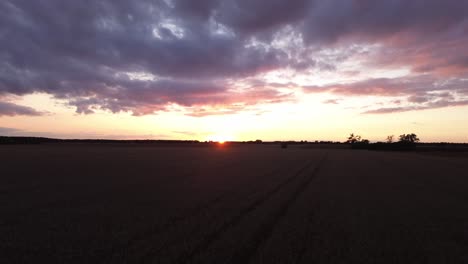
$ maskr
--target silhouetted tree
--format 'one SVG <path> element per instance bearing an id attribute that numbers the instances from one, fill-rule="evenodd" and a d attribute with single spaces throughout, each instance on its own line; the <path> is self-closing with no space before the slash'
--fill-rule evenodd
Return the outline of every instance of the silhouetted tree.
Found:
<path id="1" fill-rule="evenodd" d="M 349 137 L 347 139 L 346 143 L 353 144 L 357 142 L 360 142 L 361 140 L 361 136 L 357 135 L 354 135 L 354 133 L 351 133 Z"/>
<path id="2" fill-rule="evenodd" d="M 399 142 L 406 143 L 415 143 L 420 141 L 416 134 L 412 133 L 410 134 L 403 134 L 399 136 Z"/>
<path id="3" fill-rule="evenodd" d="M 368 149 L 369 145 L 369 140 L 365 139 L 362 139 L 362 137 L 358 135 L 354 135 L 354 133 L 351 133 L 349 137 L 347 139 L 346 143 L 351 144 L 351 147 L 354 149 Z"/>
<path id="4" fill-rule="evenodd" d="M 394 139 L 394 135 L 390 135 L 388 136 L 387 137 L 386 142 L 389 143 L 393 143 Z"/>

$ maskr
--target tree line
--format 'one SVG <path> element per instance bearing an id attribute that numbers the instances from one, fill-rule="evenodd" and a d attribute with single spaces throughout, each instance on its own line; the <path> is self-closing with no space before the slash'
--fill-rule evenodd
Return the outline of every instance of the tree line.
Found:
<path id="1" fill-rule="evenodd" d="M 385 142 L 380 142 L 372 143 L 368 140 L 363 138 L 359 135 L 353 134 L 352 132 L 345 142 L 346 143 L 350 144 L 352 149 L 360 149 L 383 150 L 416 150 L 416 145 L 420 140 L 417 135 L 413 133 L 407 134 L 403 134 L 399 136 L 398 141 L 395 141 L 395 136 L 391 135 L 387 136 Z"/>

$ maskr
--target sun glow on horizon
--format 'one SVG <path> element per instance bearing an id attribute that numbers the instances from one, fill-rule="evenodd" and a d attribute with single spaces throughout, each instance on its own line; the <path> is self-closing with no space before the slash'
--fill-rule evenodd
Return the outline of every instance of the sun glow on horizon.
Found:
<path id="1" fill-rule="evenodd" d="M 235 139 L 235 137 L 231 135 L 219 134 L 214 134 L 216 135 L 212 135 L 208 136 L 206 140 L 209 141 L 218 142 L 220 144 L 224 144 L 226 142 L 230 141 L 234 141 Z"/>

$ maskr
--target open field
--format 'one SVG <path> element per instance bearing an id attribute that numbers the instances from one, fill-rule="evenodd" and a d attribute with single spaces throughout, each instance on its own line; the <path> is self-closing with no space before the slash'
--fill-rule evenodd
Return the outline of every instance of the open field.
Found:
<path id="1" fill-rule="evenodd" d="M 375 152 L 362 150 L 303 148 L 296 146 L 283 149 L 275 145 L 246 145 L 215 147 L 101 144 L 70 144 L 15 145 L 0 146 L 0 263 L 468 263 L 468 164 L 467 159 L 393 152 Z"/>

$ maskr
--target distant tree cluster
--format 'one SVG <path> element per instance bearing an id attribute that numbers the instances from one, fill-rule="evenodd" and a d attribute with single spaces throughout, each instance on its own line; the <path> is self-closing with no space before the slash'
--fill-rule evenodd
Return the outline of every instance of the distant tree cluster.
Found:
<path id="1" fill-rule="evenodd" d="M 399 136 L 398 142 L 394 142 L 394 135 L 389 135 L 384 142 L 370 143 L 368 139 L 364 139 L 359 135 L 357 135 L 352 132 L 345 142 L 346 143 L 350 144 L 352 149 L 360 149 L 383 150 L 414 150 L 416 147 L 416 145 L 420 140 L 415 133 L 408 134 L 403 134 Z"/>
<path id="2" fill-rule="evenodd" d="M 415 143 L 420 141 L 416 134 L 412 133 L 413 134 L 404 134 L 399 136 L 399 142 L 410 143 Z"/>
<path id="3" fill-rule="evenodd" d="M 363 139 L 360 135 L 356 135 L 353 133 L 351 133 L 349 137 L 347 139 L 346 143 L 351 144 L 352 148 L 355 149 L 366 149 L 370 142 L 366 139 Z"/>

